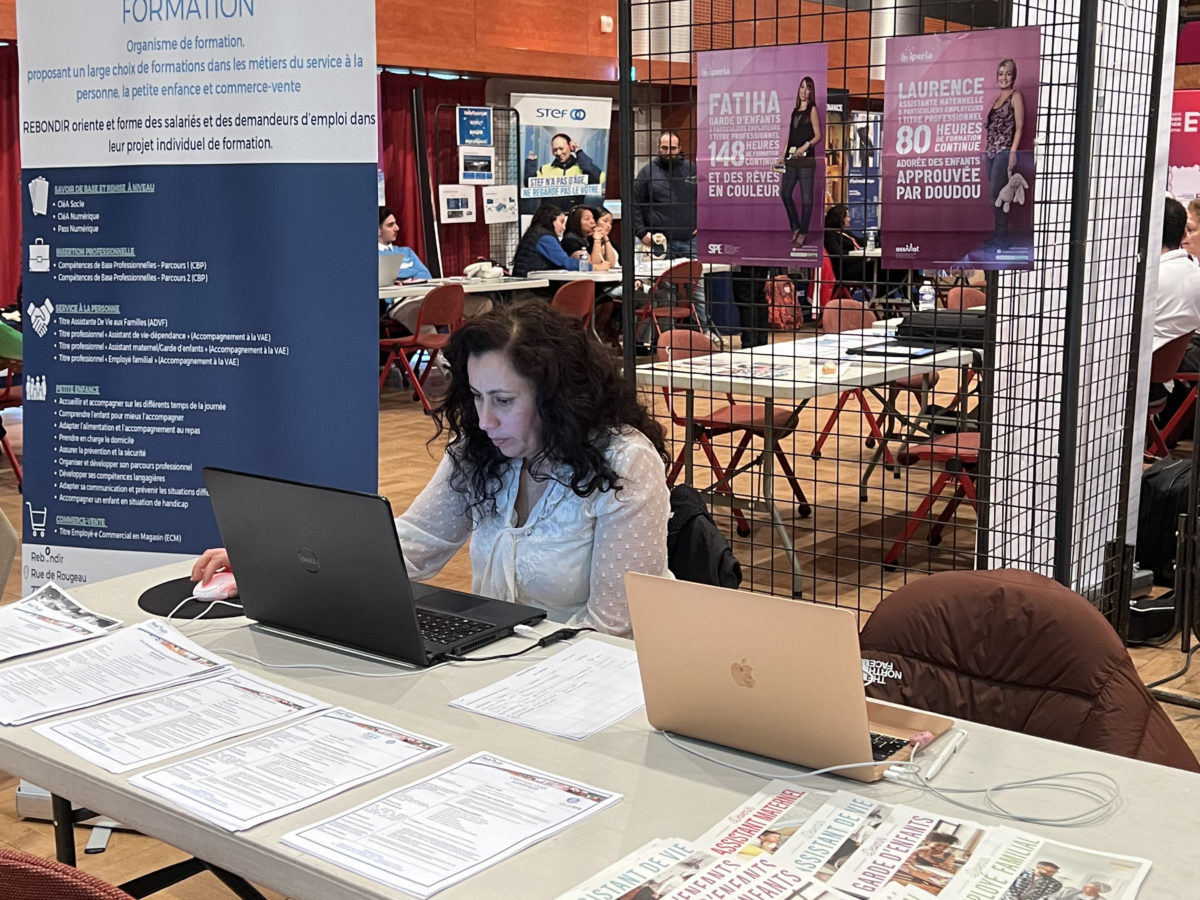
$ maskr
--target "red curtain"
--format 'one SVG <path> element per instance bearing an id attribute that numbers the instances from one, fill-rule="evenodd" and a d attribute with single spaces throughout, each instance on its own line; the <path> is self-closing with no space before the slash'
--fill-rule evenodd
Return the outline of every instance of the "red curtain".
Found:
<path id="1" fill-rule="evenodd" d="M 0 48 L 0 234 L 4 235 L 0 248 L 0 308 L 14 302 L 21 277 L 22 256 L 21 233 L 22 190 L 19 145 L 19 131 L 20 127 L 17 48 L 14 44 Z"/>
<path id="2" fill-rule="evenodd" d="M 481 80 L 444 80 L 426 76 L 400 75 L 384 72 L 380 77 L 381 128 L 383 149 L 380 165 L 384 173 L 386 202 L 396 215 L 400 228 L 397 243 L 411 247 L 428 264 L 433 251 L 426 244 L 422 224 L 423 196 L 431 199 L 436 219 L 437 198 L 436 184 L 457 182 L 457 144 L 453 109 L 445 109 L 435 117 L 438 104 L 482 105 L 485 101 L 485 82 Z M 441 245 L 441 270 L 443 275 L 459 275 L 466 265 L 490 254 L 489 234 L 479 208 L 475 224 L 438 225 Z M 412 91 L 416 86 L 422 89 L 424 105 L 421 115 L 432 184 L 420 184 L 412 128 Z"/>

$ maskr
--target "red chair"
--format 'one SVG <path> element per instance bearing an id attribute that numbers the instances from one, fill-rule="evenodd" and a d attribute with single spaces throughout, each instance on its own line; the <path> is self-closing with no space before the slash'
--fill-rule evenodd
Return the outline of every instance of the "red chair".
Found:
<path id="1" fill-rule="evenodd" d="M 955 309 L 975 308 L 986 305 L 986 294 L 982 291 L 967 287 L 953 287 L 946 293 L 946 308 Z"/>
<path id="2" fill-rule="evenodd" d="M 816 460 L 821 458 L 823 446 L 847 402 L 852 398 L 856 399 L 869 430 L 865 443 L 868 448 L 874 447 L 877 441 L 883 443 L 884 461 L 890 467 L 894 467 L 894 460 L 885 443 L 879 420 L 869 406 L 864 389 L 860 387 L 841 392 L 834 409 L 829 416 L 811 451 L 811 457 Z M 830 301 L 822 315 L 822 328 L 826 334 L 869 328 L 876 319 L 875 314 L 856 300 L 839 298 Z"/>
<path id="3" fill-rule="evenodd" d="M 734 495 L 729 481 L 737 471 L 739 463 L 755 437 L 765 439 L 766 426 L 765 407 L 756 403 L 739 403 L 726 393 L 726 404 L 713 409 L 706 415 L 692 417 L 692 440 L 700 445 L 716 478 L 714 489 L 732 499 Z M 765 447 L 763 455 L 768 451 L 773 453 L 795 496 L 798 514 L 802 517 L 811 516 L 811 507 L 779 442 L 794 431 L 799 420 L 799 411 L 775 407 L 771 418 L 772 436 L 771 446 Z M 683 359 L 710 354 L 714 351 L 714 344 L 705 336 L 687 329 L 675 329 L 661 335 L 658 341 L 658 359 L 662 361 Z M 743 435 L 727 466 L 722 466 L 713 448 L 712 437 L 736 434 Z M 667 485 L 673 486 L 684 466 L 687 448 L 682 446 L 667 475 Z M 663 392 L 673 424 L 687 428 L 687 419 L 674 409 L 672 389 L 664 386 Z M 741 510 L 733 505 L 738 534 L 744 537 L 750 534 L 750 526 Z"/>
<path id="4" fill-rule="evenodd" d="M 1177 372 L 1173 377 L 1174 381 L 1192 385 L 1184 401 L 1164 427 L 1160 430 L 1163 443 L 1169 448 L 1184 436 L 1185 431 L 1192 422 L 1192 415 L 1197 397 L 1200 380 L 1200 373 L 1194 372 Z"/>
<path id="5" fill-rule="evenodd" d="M 23 385 L 17 382 L 17 378 L 22 372 L 22 360 L 0 358 L 0 368 L 6 368 L 7 372 L 0 389 L 0 410 L 19 407 L 23 404 Z M 16 476 L 18 492 L 23 489 L 23 468 L 13 449 L 6 433 L 0 427 L 0 446 Z"/>
<path id="6" fill-rule="evenodd" d="M 1150 385 L 1160 385 L 1170 381 L 1179 376 L 1178 370 L 1193 334 L 1189 333 L 1176 338 L 1154 351 L 1152 358 L 1149 380 Z M 1145 456 L 1149 459 L 1165 457 L 1170 452 L 1163 434 L 1155 423 L 1155 416 L 1164 409 L 1169 395 L 1164 394 L 1160 399 L 1150 401 L 1147 408 L 1146 441 L 1146 448 Z M 1186 403 L 1181 409 L 1189 408 Z"/>
<path id="7" fill-rule="evenodd" d="M 446 284 L 433 288 L 423 299 L 416 322 L 416 333 L 406 337 L 380 339 L 380 350 L 388 354 L 380 375 L 381 391 L 393 364 L 398 365 L 414 391 L 414 398 L 420 401 L 426 413 L 431 413 L 432 407 L 422 387 L 439 353 L 449 342 L 451 335 L 462 323 L 465 294 L 460 284 Z M 426 330 L 426 328 L 448 328 L 448 333 Z"/>
<path id="8" fill-rule="evenodd" d="M 52 860 L 43 859 L 15 849 L 0 846 L 0 894 L 7 900 L 134 900 L 132 895 L 111 884 L 71 866 Z"/>
<path id="9" fill-rule="evenodd" d="M 638 309 L 636 317 L 638 327 L 634 333 L 639 333 L 642 325 L 648 321 L 652 324 L 655 344 L 663 333 L 660 322 L 663 318 L 670 321 L 673 328 L 679 322 L 694 325 L 699 330 L 700 324 L 692 302 L 696 287 L 703 277 L 703 265 L 694 261 L 684 261 L 671 266 L 656 279 L 649 302 Z M 663 289 L 671 290 L 673 298 L 672 305 L 655 307 L 653 298 Z"/>
<path id="10" fill-rule="evenodd" d="M 819 305 L 822 310 L 829 305 L 835 299 L 852 299 L 851 290 L 845 285 L 839 282 L 835 274 L 830 257 L 823 254 L 819 277 L 815 281 L 817 288 L 817 297 L 810 298 L 815 300 L 819 299 Z"/>
<path id="11" fill-rule="evenodd" d="M 980 452 L 980 433 L 976 431 L 941 435 L 921 444 L 913 445 L 897 455 L 900 465 L 910 465 L 927 460 L 943 464 L 945 468 L 939 475 L 913 515 L 909 518 L 901 537 L 891 546 L 883 560 L 884 569 L 894 569 L 903 550 L 931 509 L 936 499 L 952 481 L 955 486 L 954 494 L 930 529 L 928 542 L 935 546 L 940 543 L 944 528 L 964 500 L 977 511 L 977 496 L 974 475 L 978 468 Z"/>
<path id="12" fill-rule="evenodd" d="M 565 282 L 557 289 L 550 303 L 551 308 L 563 314 L 581 321 L 585 330 L 590 329 L 595 303 L 595 283 L 590 278 Z"/>

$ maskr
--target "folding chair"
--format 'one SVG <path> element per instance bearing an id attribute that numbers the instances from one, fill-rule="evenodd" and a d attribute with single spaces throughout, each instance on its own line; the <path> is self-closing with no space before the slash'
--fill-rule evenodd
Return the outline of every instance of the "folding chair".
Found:
<path id="1" fill-rule="evenodd" d="M 669 320 L 673 328 L 680 321 L 699 328 L 700 324 L 692 302 L 696 286 L 703 276 L 703 266 L 696 261 L 685 261 L 674 264 L 656 278 L 649 302 L 636 311 L 638 340 L 643 340 L 640 327 L 647 322 L 651 324 L 655 345 L 663 332 L 660 321 L 664 319 Z M 673 299 L 670 305 L 655 307 L 654 298 L 663 289 L 672 291 Z"/>
<path id="2" fill-rule="evenodd" d="M 716 479 L 712 489 L 730 498 L 738 534 L 744 537 L 750 534 L 751 528 L 742 511 L 733 502 L 732 479 L 739 471 L 738 466 L 754 438 L 766 439 L 767 421 L 764 406 L 756 403 L 739 403 L 726 393 L 726 403 L 701 416 L 694 416 L 691 423 L 693 442 L 698 443 L 705 455 Z M 773 454 L 790 486 L 797 503 L 797 512 L 803 518 L 811 515 L 811 507 L 780 444 L 782 439 L 793 433 L 798 423 L 799 411 L 786 408 L 774 408 L 771 418 L 771 442 L 751 465 L 758 465 L 768 451 Z M 659 361 L 675 360 L 711 354 L 715 345 L 705 336 L 689 330 L 677 329 L 661 335 L 658 342 Z M 723 466 L 716 455 L 712 441 L 715 436 L 740 434 L 741 438 L 727 466 Z M 667 484 L 673 486 L 684 466 L 688 448 L 682 446 L 667 475 Z M 672 390 L 664 385 L 663 392 L 673 424 L 686 428 L 688 424 L 686 417 L 679 414 L 674 407 Z"/>
<path id="3" fill-rule="evenodd" d="M 974 431 L 949 433 L 910 447 L 898 454 L 898 462 L 902 465 L 910 465 L 927 460 L 944 464 L 944 471 L 940 473 L 913 515 L 909 517 L 902 535 L 889 549 L 883 560 L 884 569 L 893 570 L 902 552 L 932 508 L 933 504 L 952 481 L 956 491 L 931 527 L 928 540 L 931 545 L 939 545 L 945 527 L 964 500 L 977 511 L 977 496 L 974 475 L 978 467 L 980 452 L 980 432 Z"/>
<path id="4" fill-rule="evenodd" d="M 860 387 L 842 391 L 839 395 L 836 405 L 824 425 L 810 454 L 815 461 L 822 457 L 822 448 L 846 404 L 852 398 L 856 399 L 869 430 L 865 443 L 868 448 L 873 448 L 878 441 L 883 444 L 884 462 L 889 467 L 894 467 L 894 460 L 884 441 L 884 434 L 880 427 L 879 420 L 869 406 L 864 389 Z M 822 328 L 826 334 L 869 328 L 877 317 L 861 303 L 850 299 L 838 298 L 830 301 L 822 315 Z"/>
<path id="5" fill-rule="evenodd" d="M 1189 333 L 1176 338 L 1154 351 L 1152 358 L 1149 380 L 1150 385 L 1160 385 L 1170 381 L 1178 376 L 1178 368 L 1182 361 L 1193 333 Z M 1146 446 L 1145 457 L 1150 460 L 1167 456 L 1170 452 L 1163 434 L 1156 424 L 1155 417 L 1165 408 L 1169 395 L 1164 394 L 1160 399 L 1149 401 L 1147 409 L 1146 430 Z"/>
<path id="6" fill-rule="evenodd" d="M 595 282 L 589 278 L 565 282 L 557 289 L 550 303 L 551 308 L 563 314 L 580 320 L 585 330 L 590 330 L 595 304 Z"/>
<path id="7" fill-rule="evenodd" d="M 460 284 L 446 284 L 433 288 L 423 299 L 416 322 L 416 333 L 406 337 L 380 339 L 380 350 L 388 354 L 380 375 L 381 391 L 393 364 L 398 365 L 414 392 L 414 399 L 419 400 L 427 414 L 433 410 L 424 389 L 424 384 L 439 352 L 446 347 L 454 330 L 458 328 L 463 319 L 465 292 Z M 430 329 L 445 328 L 446 333 Z"/>

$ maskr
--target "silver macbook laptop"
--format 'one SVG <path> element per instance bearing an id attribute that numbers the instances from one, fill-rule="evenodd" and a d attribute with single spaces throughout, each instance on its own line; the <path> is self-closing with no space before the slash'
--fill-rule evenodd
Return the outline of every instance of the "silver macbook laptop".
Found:
<path id="1" fill-rule="evenodd" d="M 379 287 L 390 287 L 394 285 L 401 266 L 405 259 L 405 255 L 401 253 L 381 253 L 378 257 L 378 269 Z"/>
<path id="2" fill-rule="evenodd" d="M 386 498 L 377 495 L 311 485 L 215 468 L 204 468 L 204 477 L 222 539 L 235 574 L 245 615 L 265 627 L 298 639 L 423 666 L 475 649 L 512 633 L 515 626 L 540 621 L 546 612 L 536 608 L 410 582 L 395 529 L 393 514 Z"/>
<path id="3" fill-rule="evenodd" d="M 649 723 L 656 728 L 815 769 L 860 762 L 865 765 L 836 773 L 865 783 L 881 779 L 885 761 L 907 759 L 912 751 L 907 739 L 925 730 L 935 737 L 952 727 L 952 720 L 925 712 L 868 700 L 864 692 L 856 617 L 852 611 L 778 597 L 633 573 L 626 575 L 627 594 Z"/>

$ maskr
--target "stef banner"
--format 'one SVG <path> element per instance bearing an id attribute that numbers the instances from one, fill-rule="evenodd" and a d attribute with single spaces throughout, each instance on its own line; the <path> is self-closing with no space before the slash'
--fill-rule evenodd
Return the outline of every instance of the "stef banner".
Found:
<path id="1" fill-rule="evenodd" d="M 958 266 L 987 269 L 1031 268 L 1033 264 L 1033 213 L 1035 182 L 1033 144 L 1037 118 L 1040 28 L 1019 28 L 888 39 L 887 45 L 884 118 L 882 245 L 884 266 L 900 268 L 938 268 Z"/>
<path id="2" fill-rule="evenodd" d="M 700 53 L 698 83 L 697 211 L 699 257 L 702 261 L 787 266 L 813 266 L 819 264 L 823 239 L 825 196 L 827 45 L 805 44 Z"/>
<path id="3" fill-rule="evenodd" d="M 523 213 L 530 214 L 542 203 L 552 203 L 566 210 L 579 203 L 599 204 L 604 196 L 612 109 L 612 99 L 553 95 L 511 94 L 511 103 L 520 118 L 520 152 L 522 160 L 522 177 L 520 193 Z"/>

